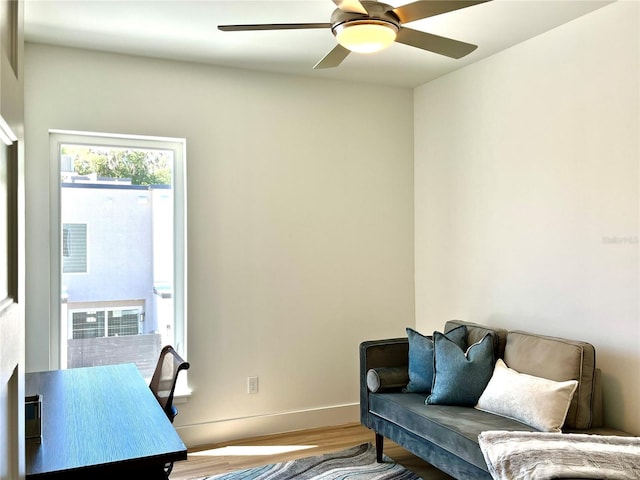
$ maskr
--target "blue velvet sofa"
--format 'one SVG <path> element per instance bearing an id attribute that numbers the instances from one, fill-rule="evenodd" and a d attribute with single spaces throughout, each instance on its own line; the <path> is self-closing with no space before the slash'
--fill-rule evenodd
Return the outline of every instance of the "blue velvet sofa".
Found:
<path id="1" fill-rule="evenodd" d="M 491 480 L 478 440 L 478 434 L 488 430 L 537 431 L 532 426 L 504 416 L 477 409 L 472 406 L 425 405 L 426 394 L 407 393 L 409 344 L 408 337 L 362 342 L 359 348 L 360 360 L 360 401 L 361 423 L 375 432 L 378 461 L 382 460 L 384 437 L 391 440 L 458 480 Z M 506 330 L 452 319 L 445 324 L 443 334 L 463 325 L 467 328 L 467 344 L 472 345 L 489 334 L 493 342 L 495 359 L 502 358 L 509 367 L 519 372 L 556 381 L 576 380 L 577 384 L 562 428 L 563 432 L 615 434 L 620 432 L 602 428 L 600 372 L 595 365 L 595 348 L 589 343 L 539 335 L 518 331 L 510 332 Z M 377 380 L 376 385 L 371 385 L 372 373 Z"/>

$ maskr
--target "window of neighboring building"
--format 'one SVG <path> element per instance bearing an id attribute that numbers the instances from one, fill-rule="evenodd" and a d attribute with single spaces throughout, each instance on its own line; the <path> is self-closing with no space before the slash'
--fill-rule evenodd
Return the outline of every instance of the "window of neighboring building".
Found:
<path id="1" fill-rule="evenodd" d="M 62 227 L 62 250 L 63 254 L 62 259 L 63 269 L 63 273 L 87 273 L 87 224 L 75 224 L 65 223 Z"/>
<path id="2" fill-rule="evenodd" d="M 50 241 L 54 252 L 52 270 L 58 272 L 52 301 L 58 327 L 54 332 L 52 346 L 59 354 L 60 368 L 67 368 L 125 362 L 135 362 L 145 377 L 150 377 L 162 346 L 170 344 L 186 357 L 185 276 L 186 259 L 185 246 L 185 140 L 53 131 L 51 135 L 51 154 L 56 166 L 52 202 L 52 215 L 58 228 Z"/>
<path id="3" fill-rule="evenodd" d="M 71 339 L 77 339 L 137 335 L 141 334 L 142 330 L 139 325 L 143 320 L 143 310 L 139 307 L 131 307 L 129 308 L 106 308 L 86 310 L 72 310 L 68 312 L 71 323 Z"/>
<path id="4" fill-rule="evenodd" d="M 69 312 L 72 320 L 72 339 L 96 338 L 105 336 L 105 312 L 103 311 L 98 312 L 94 311 L 86 311 L 82 312 Z"/>

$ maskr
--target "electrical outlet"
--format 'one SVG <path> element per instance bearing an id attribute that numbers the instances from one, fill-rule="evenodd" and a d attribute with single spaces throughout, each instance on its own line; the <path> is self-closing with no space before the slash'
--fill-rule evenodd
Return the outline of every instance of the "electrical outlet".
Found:
<path id="1" fill-rule="evenodd" d="M 258 379 L 257 375 L 252 377 L 248 377 L 247 380 L 247 393 L 250 394 L 257 394 L 258 392 Z"/>

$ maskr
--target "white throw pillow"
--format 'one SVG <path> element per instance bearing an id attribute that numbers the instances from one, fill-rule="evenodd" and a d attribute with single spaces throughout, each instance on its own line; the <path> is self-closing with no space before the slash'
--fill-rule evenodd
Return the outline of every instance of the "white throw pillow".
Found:
<path id="1" fill-rule="evenodd" d="M 487 386 L 480 397 L 475 408 L 519 421 L 541 431 L 554 432 L 561 432 L 572 398 L 578 384 L 576 380 L 559 382 L 518 372 L 508 367 L 502 359 L 498 359 L 495 365 L 494 372 Z"/>

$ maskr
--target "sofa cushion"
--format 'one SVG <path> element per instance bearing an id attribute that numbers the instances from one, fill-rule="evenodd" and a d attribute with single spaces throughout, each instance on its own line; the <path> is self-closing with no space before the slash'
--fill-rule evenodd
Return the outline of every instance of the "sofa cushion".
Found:
<path id="1" fill-rule="evenodd" d="M 411 328 L 406 328 L 409 344 L 409 355 L 408 359 L 409 381 L 406 387 L 407 392 L 418 393 L 430 393 L 434 375 L 434 350 L 433 337 L 424 335 Z M 467 331 L 466 326 L 459 326 L 449 331 L 446 335 L 449 339 L 462 348 L 466 348 L 466 343 Z"/>
<path id="2" fill-rule="evenodd" d="M 513 331 L 508 333 L 504 356 L 505 363 L 511 368 L 519 372 L 560 382 L 571 380 L 578 380 L 578 385 L 574 395 L 563 428 L 576 429 L 585 429 L 590 428 L 592 421 L 592 406 L 595 371 L 595 348 L 589 343 L 539 335 L 520 331 Z"/>
<path id="3" fill-rule="evenodd" d="M 492 375 L 494 368 L 493 338 L 488 332 L 482 340 L 464 349 L 439 332 L 434 332 L 434 377 L 432 391 L 426 400 L 428 404 L 475 406 Z"/>
<path id="4" fill-rule="evenodd" d="M 542 431 L 559 433 L 564 422 L 577 384 L 575 380 L 559 382 L 518 372 L 508 367 L 501 358 L 497 360 L 493 375 L 477 403 L 476 408 L 493 413 L 515 419 Z"/>
<path id="5" fill-rule="evenodd" d="M 467 345 L 471 345 L 480 341 L 488 333 L 493 334 L 495 359 L 503 357 L 508 333 L 507 329 L 493 327 L 460 320 L 450 320 L 445 323 L 444 331 L 445 333 L 453 329 L 463 325 L 467 327 Z"/>
<path id="6" fill-rule="evenodd" d="M 369 396 L 369 412 L 435 444 L 441 448 L 486 471 L 487 467 L 478 443 L 478 436 L 482 431 L 493 430 L 528 431 L 536 431 L 532 427 L 511 419 L 467 407 L 439 405 L 425 405 L 425 395 L 410 393 L 376 393 Z"/>

